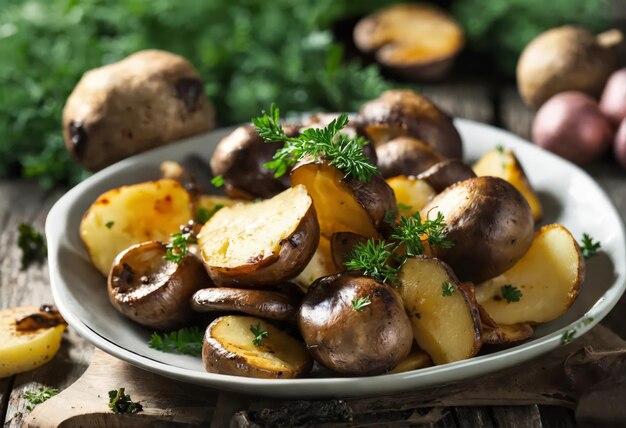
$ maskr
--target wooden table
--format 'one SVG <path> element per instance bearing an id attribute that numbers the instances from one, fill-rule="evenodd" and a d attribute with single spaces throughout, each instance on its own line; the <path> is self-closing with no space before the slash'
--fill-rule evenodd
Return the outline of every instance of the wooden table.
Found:
<path id="1" fill-rule="evenodd" d="M 30 181 L 0 181 L 0 304 L 0 308 L 52 302 L 47 266 L 33 266 L 24 272 L 20 270 L 20 252 L 17 246 L 17 226 L 23 222 L 30 223 L 42 231 L 48 210 L 66 189 L 43 191 Z M 513 86 L 460 81 L 451 83 L 424 87 L 422 91 L 452 115 L 476 120 L 505 128 L 523 137 L 528 138 L 533 113 L 523 106 Z M 72 384 L 87 369 L 94 350 L 70 328 L 63 340 L 62 348 L 53 361 L 36 370 L 0 380 L 0 419 L 6 427 L 19 427 L 28 412 L 22 392 L 44 385 L 63 389 Z M 443 410 L 445 416 L 437 421 L 423 426 L 564 426 L 574 426 L 575 422 L 572 411 L 560 407 L 528 405 L 524 406 L 471 407 L 434 409 L 435 414 Z M 588 167 L 588 171 L 608 193 L 623 217 L 626 213 L 626 172 L 618 168 L 609 158 Z M 253 398 L 219 391 L 206 389 L 205 397 L 212 409 L 206 413 L 211 420 L 211 426 L 228 426 L 235 411 L 246 409 Z M 626 299 L 602 322 L 622 337 L 626 339 Z M 392 426 L 392 418 L 384 422 L 373 422 L 367 426 Z M 405 426 L 407 418 L 396 421 L 395 426 Z"/>

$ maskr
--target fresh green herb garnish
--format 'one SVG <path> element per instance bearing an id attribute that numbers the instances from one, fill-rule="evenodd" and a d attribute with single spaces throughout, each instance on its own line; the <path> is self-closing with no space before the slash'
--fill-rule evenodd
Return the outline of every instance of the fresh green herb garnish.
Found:
<path id="1" fill-rule="evenodd" d="M 35 262 L 42 263 L 45 259 L 47 255 L 47 246 L 43 234 L 37 231 L 30 225 L 23 223 L 19 225 L 18 232 L 19 233 L 18 240 L 18 245 L 22 252 L 21 263 L 21 269 L 23 270 L 27 268 L 31 263 Z"/>
<path id="2" fill-rule="evenodd" d="M 203 207 L 199 208 L 196 214 L 196 222 L 200 224 L 204 224 L 205 223 L 212 218 L 215 213 L 221 209 L 225 206 L 221 204 L 216 204 L 213 208 L 209 209 L 207 209 Z"/>
<path id="3" fill-rule="evenodd" d="M 138 412 L 143 409 L 142 405 L 138 402 L 133 402 L 129 394 L 125 394 L 125 388 L 120 388 L 116 390 L 112 390 L 108 392 L 109 398 L 109 407 L 113 413 L 120 414 L 130 414 Z"/>
<path id="4" fill-rule="evenodd" d="M 261 329 L 260 323 L 259 322 L 256 326 L 250 325 L 250 330 L 255 336 L 253 340 L 253 344 L 256 346 L 260 346 L 262 344 L 262 340 L 268 337 L 269 337 L 269 332 Z"/>
<path id="5" fill-rule="evenodd" d="M 592 317 L 585 317 L 579 322 L 571 329 L 566 330 L 561 337 L 561 345 L 565 345 L 573 341 L 578 334 L 578 330 L 590 324 L 595 319 Z"/>
<path id="6" fill-rule="evenodd" d="M 365 296 L 363 297 L 359 297 L 351 301 L 352 308 L 353 310 L 358 312 L 362 310 L 365 307 L 371 304 L 371 300 L 369 296 Z"/>
<path id="7" fill-rule="evenodd" d="M 405 245 L 407 256 L 414 256 L 422 254 L 424 250 L 423 240 L 426 240 L 431 247 L 451 248 L 453 243 L 447 240 L 444 231 L 445 225 L 443 213 L 439 212 L 435 220 L 426 219 L 422 221 L 420 213 L 417 212 L 411 216 L 405 217 L 401 217 L 398 225 L 392 226 L 393 232 L 390 238 L 396 240 Z"/>
<path id="8" fill-rule="evenodd" d="M 500 153 L 500 154 L 504 154 L 504 146 L 500 144 L 496 145 L 496 151 Z"/>
<path id="9" fill-rule="evenodd" d="M 221 187 L 224 185 L 224 181 L 223 176 L 219 175 L 217 175 L 211 179 L 211 183 L 216 187 Z"/>
<path id="10" fill-rule="evenodd" d="M 105 226 L 109 229 L 111 229 L 113 227 L 114 223 L 114 221 L 110 221 L 106 223 Z"/>
<path id="11" fill-rule="evenodd" d="M 273 160 L 265 164 L 266 168 L 274 171 L 274 176 L 278 178 L 287 173 L 290 167 L 303 157 L 310 156 L 319 160 L 323 159 L 340 170 L 347 176 L 362 181 L 367 181 L 373 175 L 379 171 L 363 153 L 363 147 L 367 144 L 367 140 L 359 136 L 351 138 L 339 132 L 348 124 L 348 115 L 342 114 L 325 127 L 318 129 L 307 129 L 303 131 L 296 137 L 287 137 L 281 125 L 279 110 L 273 103 L 270 108 L 270 113 L 251 119 L 257 131 L 266 143 L 281 143 L 285 145 L 275 153 Z"/>
<path id="12" fill-rule="evenodd" d="M 201 356 L 203 333 L 198 327 L 192 327 L 190 328 L 183 328 L 177 331 L 166 333 L 159 333 L 153 332 L 149 341 L 149 347 L 160 351 L 195 356 Z"/>
<path id="13" fill-rule="evenodd" d="M 502 296 L 508 303 L 515 302 L 519 301 L 523 295 L 521 291 L 516 287 L 508 284 L 501 287 L 501 292 Z"/>
<path id="14" fill-rule="evenodd" d="M 601 247 L 601 243 L 599 241 L 595 242 L 591 236 L 584 232 L 581 244 L 581 249 L 583 257 L 586 260 L 596 255 L 598 251 Z"/>
<path id="15" fill-rule="evenodd" d="M 23 398 L 30 403 L 26 408 L 30 411 L 32 411 L 35 405 L 41 404 L 56 395 L 59 394 L 59 390 L 55 388 L 44 387 L 40 387 L 37 391 L 24 391 Z"/>
<path id="16" fill-rule="evenodd" d="M 442 284 L 442 296 L 447 297 L 447 296 L 451 296 L 454 292 L 455 290 L 453 285 L 448 281 L 444 281 Z"/>
<path id="17" fill-rule="evenodd" d="M 404 204 L 402 203 L 398 203 L 397 206 L 398 210 L 407 211 L 413 210 L 411 205 Z"/>
<path id="18" fill-rule="evenodd" d="M 192 231 L 186 232 L 180 231 L 171 235 L 170 242 L 166 246 L 167 251 L 164 259 L 172 262 L 179 263 L 188 253 L 188 245 L 197 243 L 197 240 Z"/>
<path id="19" fill-rule="evenodd" d="M 397 283 L 397 278 L 398 270 L 390 265 L 394 244 L 385 242 L 384 240 L 369 239 L 367 242 L 357 244 L 349 257 L 349 261 L 345 262 L 345 267 L 350 270 L 360 271 L 365 275 L 382 282 Z"/>

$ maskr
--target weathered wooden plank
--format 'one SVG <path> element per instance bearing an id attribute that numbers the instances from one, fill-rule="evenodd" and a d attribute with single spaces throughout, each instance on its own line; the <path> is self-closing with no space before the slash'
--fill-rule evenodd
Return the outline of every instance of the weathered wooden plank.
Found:
<path id="1" fill-rule="evenodd" d="M 542 424 L 544 427 L 557 428 L 564 428 L 576 426 L 576 421 L 573 412 L 564 408 L 553 406 L 539 406 L 539 408 Z"/>
<path id="2" fill-rule="evenodd" d="M 542 426 L 541 416 L 537 405 L 531 405 L 527 406 L 495 406 L 491 408 L 492 416 L 496 426 L 503 428 L 513 427 L 518 428 L 541 428 Z"/>
<path id="3" fill-rule="evenodd" d="M 523 138 L 530 139 L 530 133 L 532 121 L 534 115 L 534 111 L 528 107 L 524 105 L 515 87 L 511 86 L 507 86 L 502 88 L 499 93 L 500 104 L 499 105 L 499 122 L 503 128 L 507 129 Z"/>
<path id="4" fill-rule="evenodd" d="M 444 84 L 434 84 L 421 86 L 422 93 L 429 98 L 443 110 L 452 116 L 466 118 L 486 123 L 493 123 L 495 119 L 495 112 L 492 97 L 493 90 L 490 85 L 485 83 L 471 82 L 447 82 Z"/>
<path id="5" fill-rule="evenodd" d="M 458 426 L 464 427 L 485 428 L 492 428 L 494 425 L 490 410 L 488 407 L 456 407 L 454 410 Z"/>

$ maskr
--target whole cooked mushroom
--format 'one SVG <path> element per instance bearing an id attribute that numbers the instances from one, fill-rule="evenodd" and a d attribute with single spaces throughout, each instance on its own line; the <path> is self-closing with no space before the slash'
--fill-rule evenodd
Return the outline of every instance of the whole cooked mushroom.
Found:
<path id="1" fill-rule="evenodd" d="M 211 282 L 201 261 L 194 255 L 188 254 L 178 263 L 163 258 L 167 252 L 166 244 L 156 241 L 150 241 L 134 245 L 119 254 L 114 261 L 108 279 L 108 292 L 110 301 L 117 310 L 139 324 L 158 330 L 173 330 L 186 325 L 192 320 L 194 313 L 191 309 L 191 298 L 196 291 L 211 286 Z"/>
<path id="2" fill-rule="evenodd" d="M 376 152 L 378 160 L 378 166 L 383 177 L 388 178 L 402 175 L 407 176 L 418 175 L 432 166 L 446 159 L 428 144 L 418 139 L 406 136 L 401 136 L 380 145 L 376 148 Z"/>

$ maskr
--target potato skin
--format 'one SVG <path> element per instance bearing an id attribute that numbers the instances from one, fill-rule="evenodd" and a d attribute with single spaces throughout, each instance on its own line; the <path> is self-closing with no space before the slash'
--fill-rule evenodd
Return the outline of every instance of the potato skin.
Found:
<path id="1" fill-rule="evenodd" d="M 399 294 L 390 286 L 365 277 L 344 273 L 321 278 L 311 286 L 301 306 L 298 316 L 298 325 L 309 351 L 318 362 L 339 373 L 353 376 L 381 374 L 390 371 L 409 354 L 413 341 L 412 329 Z M 372 303 L 355 312 L 352 306 L 353 299 L 368 296 Z"/>
<path id="2" fill-rule="evenodd" d="M 448 249 L 437 247 L 432 248 L 433 255 L 449 264 L 461 280 L 477 283 L 499 275 L 515 264 L 525 253 L 532 243 L 534 223 L 529 205 L 521 193 L 505 180 L 493 177 L 477 177 L 454 184 L 435 197 L 421 212 L 423 217 L 429 215 L 432 219 L 439 211 L 444 215 L 446 226 L 444 230 L 449 240 L 455 245 Z"/>
<path id="3" fill-rule="evenodd" d="M 377 146 L 399 136 L 410 136 L 425 142 L 442 155 L 449 158 L 462 158 L 462 142 L 459 134 L 452 122 L 451 118 L 439 109 L 429 99 L 410 90 L 388 90 L 377 99 L 370 101 L 362 106 L 358 114 L 358 130 L 360 134 L 365 136 Z"/>
<path id="4" fill-rule="evenodd" d="M 377 147 L 376 150 L 378 161 L 378 166 L 383 177 L 388 178 L 402 175 L 409 176 L 417 175 L 445 159 L 444 157 L 434 150 L 431 146 L 424 142 L 414 138 L 403 136 L 389 141 Z"/>
<path id="5" fill-rule="evenodd" d="M 86 169 L 95 171 L 134 154 L 189 136 L 207 131 L 214 127 L 214 111 L 204 94 L 204 86 L 199 74 L 187 60 L 177 55 L 157 50 L 145 50 L 136 53 L 119 62 L 94 69 L 85 73 L 67 100 L 63 114 L 63 132 L 67 149 Z"/>
<path id="6" fill-rule="evenodd" d="M 425 181 L 430 184 L 437 193 L 441 192 L 451 185 L 468 179 L 476 177 L 473 169 L 458 159 L 448 159 L 431 166 L 416 177 Z"/>
<path id="7" fill-rule="evenodd" d="M 335 264 L 338 269 L 345 269 L 345 264 L 348 260 L 349 256 L 352 252 L 355 246 L 360 243 L 367 243 L 367 238 L 351 232 L 338 232 L 333 234 L 330 241 L 332 258 Z"/>

